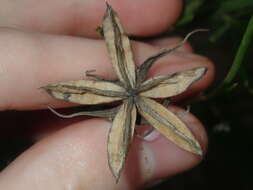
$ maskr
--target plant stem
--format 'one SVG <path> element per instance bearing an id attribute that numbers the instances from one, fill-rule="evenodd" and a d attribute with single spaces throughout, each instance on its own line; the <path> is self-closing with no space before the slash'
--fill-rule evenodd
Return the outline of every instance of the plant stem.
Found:
<path id="1" fill-rule="evenodd" d="M 206 96 L 209 98 L 210 98 L 214 97 L 223 92 L 224 92 L 224 87 L 225 89 L 231 85 L 238 72 L 239 71 L 241 66 L 242 66 L 243 60 L 251 43 L 253 39 L 253 16 L 252 16 L 249 22 L 247 27 L 246 32 L 245 32 L 234 60 L 232 65 L 227 75 L 221 84 L 208 95 Z"/>

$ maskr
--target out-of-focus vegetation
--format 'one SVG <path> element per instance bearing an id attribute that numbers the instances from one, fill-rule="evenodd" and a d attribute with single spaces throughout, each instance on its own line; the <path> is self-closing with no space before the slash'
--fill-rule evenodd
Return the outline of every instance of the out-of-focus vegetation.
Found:
<path id="1" fill-rule="evenodd" d="M 218 43 L 222 41 L 228 44 L 225 48 L 230 47 L 230 50 L 233 55 L 234 60 L 222 83 L 211 94 L 212 97 L 220 93 L 225 92 L 229 92 L 240 84 L 247 88 L 247 90 L 252 94 L 251 84 L 251 80 L 250 75 L 247 71 L 246 66 L 251 62 L 246 63 L 246 57 L 248 52 L 249 54 L 249 49 L 252 48 L 253 34 L 253 0 L 214 0 L 210 1 L 204 0 L 186 0 L 185 3 L 185 8 L 180 20 L 177 22 L 176 29 L 182 29 L 194 23 L 202 23 L 206 27 L 210 29 L 209 41 L 213 43 Z M 240 79 L 239 81 L 234 79 L 239 75 Z"/>

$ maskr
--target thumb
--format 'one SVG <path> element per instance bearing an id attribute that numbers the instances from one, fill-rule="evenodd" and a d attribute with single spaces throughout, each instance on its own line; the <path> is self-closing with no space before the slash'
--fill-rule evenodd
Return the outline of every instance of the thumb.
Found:
<path id="1" fill-rule="evenodd" d="M 197 156 L 180 149 L 157 132 L 154 132 L 144 139 L 136 137 L 131 146 L 123 173 L 118 184 L 116 184 L 108 166 L 106 148 L 107 136 L 110 125 L 107 121 L 96 119 L 91 119 L 74 124 L 44 138 L 21 155 L 0 174 L 0 186 L 6 190 L 27 190 L 34 189 L 38 190 L 43 189 L 53 190 L 70 189 L 81 190 L 85 189 L 98 190 L 102 189 L 107 190 L 124 190 L 140 188 L 147 184 L 154 183 L 159 180 L 191 168 L 199 162 L 201 158 Z M 207 142 L 206 136 L 202 126 L 197 119 L 190 114 L 186 114 L 182 118 L 192 130 L 198 140 L 204 149 Z"/>

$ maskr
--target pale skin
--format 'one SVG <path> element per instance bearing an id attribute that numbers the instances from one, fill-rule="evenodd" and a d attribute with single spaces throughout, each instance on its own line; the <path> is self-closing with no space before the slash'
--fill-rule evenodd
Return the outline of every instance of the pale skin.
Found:
<path id="1" fill-rule="evenodd" d="M 69 107 L 74 105 L 53 99 L 38 88 L 49 83 L 84 78 L 86 70 L 96 69 L 96 74 L 109 78 L 115 78 L 104 42 L 95 32 L 96 26 L 100 24 L 102 15 L 104 14 L 105 4 L 103 0 L 59 0 L 41 1 L 23 0 L 12 3 L 8 0 L 2 0 L 0 8 L 0 39 L 1 43 L 0 48 L 0 110 L 24 110 L 45 109 L 46 105 L 54 107 Z M 200 157 L 185 151 L 179 148 L 160 135 L 155 132 L 145 139 L 136 137 L 131 147 L 125 169 L 117 186 L 107 165 L 106 141 L 110 123 L 102 119 L 79 120 L 70 124 L 68 119 L 55 122 L 55 116 L 50 113 L 46 119 L 42 117 L 40 124 L 46 132 L 36 134 L 37 142 L 0 173 L 0 187 L 7 190 L 12 189 L 26 190 L 33 189 L 43 189 L 54 190 L 67 189 L 74 190 L 93 189 L 118 190 L 139 189 L 158 180 L 172 176 L 185 171 L 195 166 L 201 161 Z M 149 0 L 127 1 L 110 0 L 109 2 L 118 13 L 128 33 L 143 36 L 155 35 L 170 27 L 176 20 L 180 14 L 182 6 L 182 2 L 178 0 Z M 186 44 L 176 52 L 163 58 L 150 70 L 150 76 L 165 74 L 201 66 L 208 67 L 208 71 L 204 77 L 193 85 L 189 90 L 175 99 L 179 100 L 188 96 L 202 91 L 210 85 L 214 75 L 214 69 L 212 64 L 207 58 L 194 54 L 190 45 Z M 136 63 L 141 63 L 148 57 L 154 54 L 162 48 L 172 47 L 179 42 L 180 38 L 165 38 L 147 43 L 133 42 L 133 50 L 135 55 Z M 202 125 L 195 116 L 189 113 L 182 114 L 182 119 L 191 129 L 205 151 L 207 144 L 207 138 Z M 176 112 L 183 112 L 178 107 L 169 107 Z M 8 121 L 2 120 L 2 124 L 8 125 Z M 51 131 L 53 127 L 61 130 Z"/>

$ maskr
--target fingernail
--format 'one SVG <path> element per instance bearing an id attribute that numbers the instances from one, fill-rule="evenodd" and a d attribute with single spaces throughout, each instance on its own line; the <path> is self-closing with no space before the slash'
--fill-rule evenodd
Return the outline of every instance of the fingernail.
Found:
<path id="1" fill-rule="evenodd" d="M 140 144 L 140 145 L 138 148 L 139 166 L 141 173 L 141 181 L 145 182 L 144 183 L 149 181 L 152 180 L 154 173 L 155 169 L 155 165 L 154 152 L 148 143 L 144 141 L 143 140 Z"/>
<path id="2" fill-rule="evenodd" d="M 149 141 L 153 141 L 159 138 L 160 134 L 157 130 L 153 130 L 151 133 L 144 137 L 144 140 Z"/>

